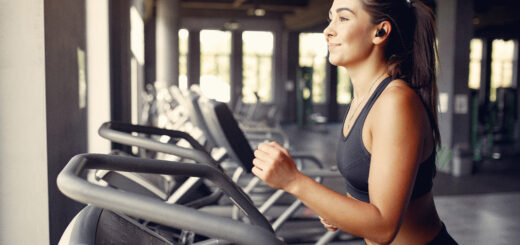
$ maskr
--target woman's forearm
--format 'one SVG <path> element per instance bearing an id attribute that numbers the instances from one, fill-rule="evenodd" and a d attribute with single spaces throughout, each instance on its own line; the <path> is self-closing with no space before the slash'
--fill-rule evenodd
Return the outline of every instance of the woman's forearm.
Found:
<path id="1" fill-rule="evenodd" d="M 387 208 L 386 214 L 379 209 L 376 205 L 359 201 L 333 191 L 318 183 L 312 179 L 298 171 L 288 151 L 275 142 L 269 143 L 261 143 L 255 153 L 252 172 L 253 173 L 273 188 L 282 189 L 290 193 L 299 199 L 308 207 L 322 217 L 329 221 L 332 225 L 336 225 L 340 229 L 357 236 L 363 237 L 372 241 L 384 244 L 392 240 L 396 233 L 399 222 L 398 217 L 400 217 L 395 208 Z"/>
<path id="2" fill-rule="evenodd" d="M 388 243 L 392 240 L 397 231 L 398 222 L 394 221 L 388 221 L 381 213 L 377 207 L 372 204 L 363 202 L 340 194 L 318 183 L 307 176 L 301 174 L 296 178 L 290 182 L 284 190 L 301 200 L 304 204 L 318 215 L 328 220 L 331 224 L 335 225 L 340 229 L 353 235 L 366 238 L 375 242 L 383 244 Z"/>

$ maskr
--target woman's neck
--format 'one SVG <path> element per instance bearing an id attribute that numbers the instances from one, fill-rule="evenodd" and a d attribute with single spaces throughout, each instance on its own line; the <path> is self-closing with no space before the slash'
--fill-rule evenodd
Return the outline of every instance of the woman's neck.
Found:
<path id="1" fill-rule="evenodd" d="M 388 66 L 385 60 L 381 58 L 377 58 L 372 56 L 365 60 L 364 62 L 349 66 L 346 67 L 347 70 L 352 82 L 353 90 L 354 94 L 354 98 L 361 98 L 367 95 L 370 91 L 369 91 L 372 85 L 377 86 L 377 85 L 373 83 L 378 83 L 387 76 L 382 73 L 388 72 Z M 377 79 L 379 81 L 374 81 Z"/>

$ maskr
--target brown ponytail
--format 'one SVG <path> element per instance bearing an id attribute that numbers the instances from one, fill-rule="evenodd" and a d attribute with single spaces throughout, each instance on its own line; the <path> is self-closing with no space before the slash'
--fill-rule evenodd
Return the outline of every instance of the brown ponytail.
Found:
<path id="1" fill-rule="evenodd" d="M 435 22 L 435 18 L 432 9 L 419 0 L 361 0 L 364 9 L 371 15 L 373 24 L 378 24 L 384 21 L 389 21 L 393 28 L 388 37 L 384 52 L 387 61 L 389 65 L 389 72 L 392 77 L 402 79 L 408 83 L 411 88 L 415 89 L 428 110 L 435 143 L 439 147 L 441 142 L 437 116 L 438 95 L 437 84 L 437 52 Z"/>

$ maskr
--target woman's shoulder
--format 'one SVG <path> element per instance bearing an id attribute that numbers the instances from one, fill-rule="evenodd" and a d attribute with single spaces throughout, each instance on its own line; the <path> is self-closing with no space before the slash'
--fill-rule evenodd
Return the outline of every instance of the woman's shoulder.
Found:
<path id="1" fill-rule="evenodd" d="M 396 106 L 399 108 L 404 108 L 415 105 L 422 106 L 420 98 L 416 91 L 409 86 L 404 80 L 400 79 L 395 79 L 387 86 L 378 98 L 379 106 L 385 107 L 389 107 Z"/>
<path id="2" fill-rule="evenodd" d="M 413 89 L 404 81 L 400 79 L 396 79 L 389 84 L 381 94 L 375 103 L 373 108 L 378 113 L 375 113 L 377 117 L 385 118 L 394 117 L 398 115 L 406 114 L 407 116 L 416 117 L 421 117 L 425 106 L 423 106 L 419 96 L 414 89 Z"/>

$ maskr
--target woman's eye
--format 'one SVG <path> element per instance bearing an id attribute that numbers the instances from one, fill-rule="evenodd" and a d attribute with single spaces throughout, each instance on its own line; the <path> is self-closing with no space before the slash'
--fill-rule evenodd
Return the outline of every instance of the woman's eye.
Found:
<path id="1" fill-rule="evenodd" d="M 349 19 L 345 17 L 339 17 L 339 18 L 341 22 L 348 21 Z"/>

